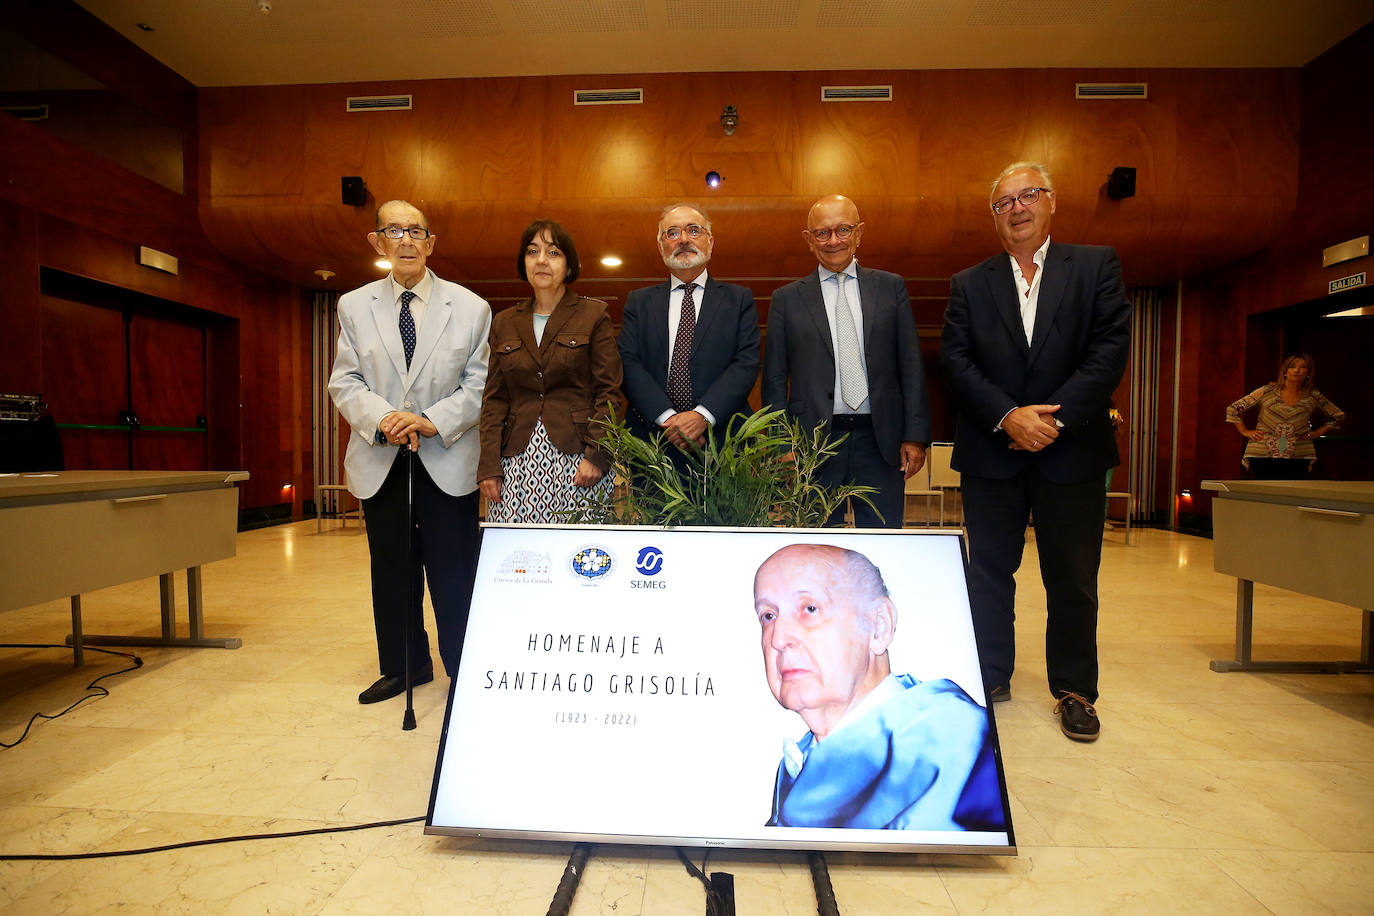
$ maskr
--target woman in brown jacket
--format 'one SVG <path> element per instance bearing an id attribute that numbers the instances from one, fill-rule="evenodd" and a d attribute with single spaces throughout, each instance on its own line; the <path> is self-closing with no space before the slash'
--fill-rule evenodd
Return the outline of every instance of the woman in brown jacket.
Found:
<path id="1" fill-rule="evenodd" d="M 608 417 L 611 404 L 622 417 L 626 404 L 620 391 L 622 368 L 607 307 L 597 300 L 580 297 L 566 288 L 580 272 L 573 238 L 558 223 L 543 218 L 532 223 L 522 235 L 516 271 L 533 289 L 534 296 L 494 316 L 490 336 L 490 361 L 480 424 L 479 486 L 488 503 L 488 520 L 496 522 L 556 523 L 581 500 L 611 491 L 613 480 L 608 456 L 598 448 L 599 429 L 592 420 Z"/>

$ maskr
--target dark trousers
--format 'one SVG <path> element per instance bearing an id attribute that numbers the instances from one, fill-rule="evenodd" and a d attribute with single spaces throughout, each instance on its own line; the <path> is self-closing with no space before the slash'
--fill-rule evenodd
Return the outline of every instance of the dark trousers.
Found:
<path id="1" fill-rule="evenodd" d="M 383 676 L 400 676 L 405 669 L 405 614 L 411 614 L 411 671 L 423 670 L 430 662 L 428 635 L 425 630 L 422 606 L 426 574 L 435 618 L 440 655 L 449 677 L 457 674 L 473 587 L 479 538 L 477 491 L 458 498 L 447 494 L 434 483 L 417 456 L 414 461 L 415 562 L 407 564 L 407 530 L 406 458 L 399 452 L 379 492 L 363 502 L 371 564 L 371 583 L 380 672 Z M 413 594 L 413 600 L 407 609 L 408 594 Z"/>
<path id="2" fill-rule="evenodd" d="M 881 521 L 873 508 L 858 498 L 851 500 L 856 528 L 902 528 L 905 505 L 904 480 L 901 470 L 889 464 L 881 456 L 871 424 L 846 427 L 837 422 L 829 431 L 831 438 L 847 432 L 848 437 L 835 455 L 825 462 L 818 471 L 819 482 L 828 488 L 850 483 L 874 487 L 879 491 L 868 496 L 882 517 Z M 844 509 L 842 504 L 827 522 L 828 526 L 843 525 Z"/>
<path id="3" fill-rule="evenodd" d="M 1071 691 L 1094 703 L 1098 696 L 1098 666 L 1096 636 L 1098 605 L 1097 585 L 1105 511 L 1102 478 L 1098 474 L 1080 483 L 1060 484 L 1049 481 L 1032 467 L 1009 479 L 993 479 L 962 475 L 961 484 L 969 547 L 969 594 L 981 665 L 988 687 L 1009 684 L 1015 663 L 1015 573 L 1020 566 L 1028 521 L 1033 513 L 1042 580 L 1046 591 L 1047 611 L 1045 647 L 1049 688 L 1055 697 Z"/>

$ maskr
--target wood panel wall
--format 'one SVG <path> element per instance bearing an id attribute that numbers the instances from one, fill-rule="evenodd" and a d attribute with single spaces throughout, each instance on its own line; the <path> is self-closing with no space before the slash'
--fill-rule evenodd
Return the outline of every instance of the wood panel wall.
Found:
<path id="1" fill-rule="evenodd" d="M 1298 200 L 1294 215 L 1267 249 L 1221 269 L 1185 278 L 1181 377 L 1179 489 L 1190 489 L 1193 497 L 1179 511 L 1205 530 L 1211 518 L 1210 496 L 1199 489 L 1202 479 L 1241 477 L 1239 462 L 1243 442 L 1224 421 L 1225 405 L 1268 380 L 1278 368 L 1274 355 L 1290 351 L 1290 342 L 1283 339 L 1284 320 L 1276 313 L 1258 338 L 1246 339 L 1250 319 L 1308 302 L 1320 310 L 1331 280 L 1361 271 L 1374 273 L 1368 258 L 1322 268 L 1322 248 L 1374 231 L 1374 184 L 1368 180 L 1368 150 L 1374 147 L 1374 122 L 1362 87 L 1374 26 L 1366 26 L 1301 70 L 1301 156 L 1297 174 Z M 1345 391 L 1324 388 L 1320 367 L 1334 363 L 1368 366 L 1368 352 L 1353 345 L 1358 338 L 1351 334 L 1352 346 L 1313 354 L 1319 365 L 1318 385 L 1349 417 L 1342 434 L 1363 436 L 1368 441 L 1333 447 L 1344 453 L 1338 462 L 1320 460 L 1314 471 L 1319 475 L 1374 480 L 1374 394 L 1367 383 Z M 1332 300 L 1331 310 L 1374 301 L 1368 288 Z M 1251 189 L 1256 194 L 1268 193 L 1264 175 L 1257 175 Z M 1319 455 L 1333 451 L 1332 443 L 1318 443 Z M 1250 349 L 1262 351 L 1252 360 Z"/>
<path id="2" fill-rule="evenodd" d="M 0 242 L 8 256 L 0 261 L 0 391 L 41 393 L 45 369 L 39 270 L 49 268 L 164 301 L 176 314 L 194 313 L 208 328 L 209 410 L 208 463 L 214 468 L 249 469 L 253 479 L 242 485 L 241 507 L 248 509 L 270 507 L 299 517 L 303 500 L 313 498 L 309 428 L 309 360 L 308 305 L 298 286 L 252 275 L 217 251 L 200 228 L 194 201 L 11 117 L 0 117 Z M 137 265 L 138 246 L 152 246 L 180 258 L 180 273 L 175 277 Z M 99 464 L 101 459 L 87 455 L 83 460 Z"/>
<path id="3" fill-rule="evenodd" d="M 813 263 L 800 235 L 808 205 L 824 193 L 846 193 L 858 202 L 866 222 L 865 262 L 913 277 L 945 278 L 996 248 L 987 207 L 987 184 L 1008 161 L 1035 157 L 1053 165 L 1060 196 L 1057 235 L 1118 246 L 1133 284 L 1158 283 L 1235 260 L 1269 245 L 1295 208 L 1298 182 L 1298 72 L 1293 70 L 1009 71 L 947 71 L 654 74 L 206 89 L 201 91 L 202 221 L 217 246 L 240 261 L 312 286 L 315 268 L 335 270 L 334 287 L 348 289 L 377 275 L 364 240 L 376 201 L 402 196 L 424 207 L 439 238 L 433 265 L 444 276 L 512 294 L 513 254 L 520 231 L 531 218 L 548 214 L 567 225 L 590 260 L 582 281 L 588 294 L 623 298 L 627 282 L 663 274 L 653 239 L 656 211 L 665 203 L 688 197 L 706 205 L 716 222 L 716 272 L 732 278 L 761 278 L 768 289 L 809 269 Z M 1146 80 L 1151 92 L 1147 101 L 1075 101 L 1075 81 Z M 892 84 L 891 103 L 823 103 L 822 84 Z M 644 105 L 573 106 L 574 88 L 643 87 Z M 347 113 L 348 95 L 412 94 L 411 111 Z M 1118 164 L 1138 167 L 1137 196 L 1123 202 L 1105 198 L 1105 177 Z M 365 208 L 340 203 L 339 178 L 362 175 L 373 198 Z M 723 136 L 718 120 L 724 104 L 738 105 L 741 121 L 735 136 Z M 602 253 L 619 254 L 626 264 L 613 272 L 594 263 Z M 708 168 L 727 178 L 715 191 L 701 181 Z"/>

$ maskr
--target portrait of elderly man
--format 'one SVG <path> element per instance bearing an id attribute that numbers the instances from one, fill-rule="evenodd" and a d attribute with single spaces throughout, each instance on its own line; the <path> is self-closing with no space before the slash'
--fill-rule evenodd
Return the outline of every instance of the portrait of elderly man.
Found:
<path id="1" fill-rule="evenodd" d="M 920 681 L 908 674 L 892 675 L 888 649 L 894 638 L 898 614 L 879 569 L 862 553 L 828 545 L 798 544 L 778 549 L 756 570 L 753 599 L 761 628 L 761 644 L 768 685 L 780 705 L 799 714 L 809 730 L 798 742 L 786 741 L 776 778 L 770 826 L 926 830 L 1005 829 L 986 711 L 950 679 Z"/>

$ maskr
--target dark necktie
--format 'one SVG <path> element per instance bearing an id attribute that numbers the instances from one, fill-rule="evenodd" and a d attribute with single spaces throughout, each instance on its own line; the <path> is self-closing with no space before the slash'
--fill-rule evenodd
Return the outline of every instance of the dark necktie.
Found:
<path id="1" fill-rule="evenodd" d="M 676 335 L 669 369 L 668 384 L 668 394 L 674 410 L 680 413 L 692 409 L 694 404 L 689 365 L 696 320 L 693 292 L 697 284 L 691 283 L 682 285 L 683 294 L 679 323 Z"/>
<path id="2" fill-rule="evenodd" d="M 414 292 L 407 290 L 400 295 L 401 307 L 399 321 L 399 329 L 405 356 L 407 370 L 410 366 L 416 345 L 416 327 L 409 303 L 417 297 Z"/>

